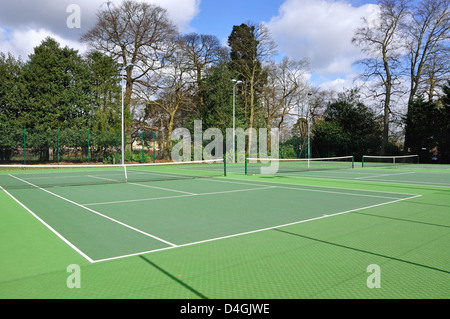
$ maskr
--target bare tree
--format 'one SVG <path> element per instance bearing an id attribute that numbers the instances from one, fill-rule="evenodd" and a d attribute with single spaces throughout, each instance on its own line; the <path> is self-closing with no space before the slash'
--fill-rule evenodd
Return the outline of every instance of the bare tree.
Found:
<path id="1" fill-rule="evenodd" d="M 306 59 L 300 60 L 293 60 L 285 57 L 281 62 L 272 62 L 266 67 L 268 75 L 267 83 L 264 88 L 262 96 L 263 100 L 263 109 L 266 126 L 269 131 L 273 124 L 280 129 L 287 119 L 288 116 L 292 114 L 293 110 L 297 107 L 300 100 L 306 92 L 308 88 L 305 76 L 308 66 L 308 62 Z"/>
<path id="2" fill-rule="evenodd" d="M 134 85 L 138 83 L 151 72 L 163 68 L 165 61 L 168 57 L 167 42 L 171 42 L 177 33 L 174 24 L 168 19 L 166 10 L 158 6 L 144 2 L 138 2 L 130 0 L 125 0 L 119 5 L 113 5 L 108 0 L 106 9 L 99 10 L 97 14 L 97 21 L 93 28 L 82 36 L 81 41 L 87 43 L 91 49 L 102 52 L 126 66 L 125 115 L 127 119 L 127 130 L 129 130 L 131 123 L 130 119 L 131 115 L 130 108 Z"/>
<path id="3" fill-rule="evenodd" d="M 195 109 L 194 100 L 196 79 L 194 75 L 196 71 L 190 63 L 190 59 L 183 43 L 179 41 L 172 43 L 172 46 L 167 49 L 171 51 L 170 58 L 166 60 L 165 68 L 155 72 L 142 79 L 141 84 L 136 93 L 146 106 L 146 114 L 151 114 L 156 115 L 161 120 L 155 124 L 159 125 L 158 131 L 165 131 L 168 141 L 171 139 L 172 133 L 175 127 L 183 118 L 188 113 Z M 154 121 L 154 119 L 145 119 Z"/>
<path id="4" fill-rule="evenodd" d="M 199 107 L 203 106 L 203 96 L 201 90 L 202 86 L 201 83 L 204 75 L 208 69 L 215 65 L 217 65 L 222 61 L 226 61 L 227 49 L 222 46 L 219 40 L 216 36 L 203 34 L 189 33 L 190 34 L 183 35 L 178 38 L 179 45 L 183 48 L 190 68 L 194 71 L 193 76 L 195 80 L 197 89 L 196 98 Z"/>
<path id="5" fill-rule="evenodd" d="M 448 45 L 447 46 L 439 45 L 433 53 L 429 57 L 424 65 L 423 75 L 423 79 L 421 81 L 420 86 L 416 95 L 422 96 L 426 95 L 429 101 L 440 94 L 449 77 L 450 71 L 450 64 L 448 63 L 450 54 L 450 49 Z"/>
<path id="6" fill-rule="evenodd" d="M 409 68 L 410 72 L 410 89 L 408 101 L 408 105 L 412 103 L 423 81 L 425 74 L 433 81 L 430 84 L 436 83 L 438 72 L 446 66 L 448 71 L 449 52 L 448 41 L 450 38 L 450 15 L 449 8 L 450 0 L 422 0 L 410 15 L 410 20 L 406 27 L 408 35 L 407 43 Z M 433 96 L 431 90 L 430 95 L 431 100 Z"/>
<path id="7" fill-rule="evenodd" d="M 220 62 L 224 57 L 226 50 L 220 43 L 219 39 L 213 35 L 209 35 L 193 33 L 187 34 L 179 37 L 180 44 L 183 46 L 192 69 L 196 70 L 196 80 L 198 87 L 203 77 L 203 74 L 207 68 Z"/>
<path id="8" fill-rule="evenodd" d="M 370 79 L 375 78 L 382 90 L 379 92 L 374 91 L 374 95 L 380 95 L 384 96 L 383 107 L 383 136 L 380 154 L 384 154 L 388 143 L 389 131 L 389 117 L 391 110 L 391 101 L 392 97 L 395 92 L 395 85 L 399 83 L 399 78 L 401 75 L 401 58 L 404 52 L 404 36 L 402 32 L 402 27 L 406 20 L 409 0 L 379 0 L 379 13 L 376 19 L 363 18 L 364 26 L 357 29 L 352 42 L 370 57 L 359 62 L 366 68 L 363 77 Z"/>
<path id="9" fill-rule="evenodd" d="M 448 67 L 449 55 L 448 41 L 450 38 L 450 15 L 449 8 L 450 0 L 422 0 L 410 15 L 410 20 L 407 26 L 406 31 L 408 35 L 407 44 L 407 55 L 409 68 L 410 84 L 410 88 L 408 100 L 408 108 L 406 116 L 406 122 L 410 117 L 410 107 L 417 96 L 421 89 L 427 91 L 429 100 L 432 100 L 438 85 L 448 78 L 449 65 Z M 406 126 L 404 148 L 407 153 L 411 143 L 411 139 L 408 126 Z M 424 84 L 428 85 L 428 89 L 424 88 Z"/>

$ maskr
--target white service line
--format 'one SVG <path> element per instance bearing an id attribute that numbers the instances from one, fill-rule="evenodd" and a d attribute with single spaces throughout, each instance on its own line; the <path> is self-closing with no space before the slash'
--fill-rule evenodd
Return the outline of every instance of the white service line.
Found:
<path id="1" fill-rule="evenodd" d="M 174 192 L 186 194 L 192 196 L 199 195 L 199 194 L 188 192 L 177 190 L 166 188 L 159 187 L 143 184 L 134 183 L 128 182 L 127 184 L 143 187 L 145 187 L 157 189 Z"/>
<path id="2" fill-rule="evenodd" d="M 327 180 L 334 180 L 347 182 L 356 181 L 360 182 L 364 181 L 376 184 L 387 184 L 385 183 L 393 184 L 422 186 L 443 187 L 450 187 L 450 183 L 423 182 L 419 181 L 392 180 L 384 180 L 386 179 L 378 180 L 373 179 L 381 175 L 371 175 L 369 178 L 368 176 L 361 178 L 349 178 L 347 179 L 343 177 L 316 175 L 318 174 L 310 175 L 303 174 L 301 175 L 283 175 L 284 177 L 288 177 L 298 179 Z M 436 172 L 427 172 L 427 174 L 441 174 Z M 277 182 L 263 181 L 266 183 L 275 183 Z M 416 172 L 408 172 L 411 173 L 418 173 Z M 365 178 L 365 180 L 362 179 Z"/>
<path id="3" fill-rule="evenodd" d="M 167 199 L 182 198 L 186 197 L 203 196 L 210 195 L 223 194 L 241 192 L 260 190 L 274 188 L 276 188 L 276 186 L 265 186 L 267 187 L 262 187 L 247 189 L 238 190 L 222 191 L 206 193 L 192 194 L 173 196 L 150 198 L 141 199 L 127 200 L 116 201 L 106 202 L 93 203 L 81 204 L 85 206 L 103 205 L 112 204 L 123 203 L 140 202 L 145 201 L 162 200 Z"/>
<path id="4" fill-rule="evenodd" d="M 235 237 L 251 234 L 274 229 L 298 224 L 331 217 L 344 214 L 350 213 L 355 211 L 368 209 L 390 204 L 419 197 L 423 195 L 413 195 L 408 198 L 399 199 L 383 203 L 368 206 L 349 210 L 341 212 L 329 214 L 313 218 L 308 219 L 275 226 L 268 227 L 230 235 L 198 241 L 184 244 L 181 244 L 176 247 L 169 247 L 136 253 L 97 260 L 93 262 L 100 262 L 124 258 L 134 256 L 166 250 L 176 248 L 184 247 L 204 243 Z"/>
<path id="5" fill-rule="evenodd" d="M 264 185 L 263 183 L 286 185 L 320 188 L 325 189 L 350 190 L 361 191 L 373 193 L 394 194 L 400 195 L 413 196 L 417 195 L 418 194 L 403 193 L 395 192 L 391 192 L 372 190 L 368 190 L 351 188 L 347 188 L 327 186 L 321 186 L 302 184 L 297 184 L 282 182 L 264 181 L 252 180 L 252 182 L 259 183 L 261 184 L 247 184 L 249 185 Z M 242 179 L 238 179 L 229 177 L 225 177 L 223 178 L 216 178 L 211 180 L 215 181 L 219 181 L 223 182 L 236 183 L 228 180 L 242 181 Z M 315 179 L 323 180 L 323 178 L 317 178 Z M 239 182 L 239 184 L 246 184 L 246 183 Z M 375 181 L 372 183 L 380 183 Z M 352 181 L 350 180 L 342 180 L 345 181 Z"/>
<path id="6" fill-rule="evenodd" d="M 159 187 L 149 185 L 139 184 L 130 182 L 126 184 L 134 185 L 138 186 L 151 188 L 163 190 L 168 191 L 175 192 L 192 195 L 196 195 L 197 194 L 193 193 L 182 191 L 171 189 Z M 113 179 L 98 177 L 99 176 L 88 175 L 88 177 L 105 180 L 111 180 Z M 113 181 L 120 182 L 119 180 L 115 180 Z"/>
<path id="7" fill-rule="evenodd" d="M 28 184 L 45 192 L 70 203 L 100 216 L 112 221 L 125 227 L 152 238 L 162 242 L 168 245 L 173 247 L 177 247 L 178 246 L 174 244 L 158 237 L 145 232 L 134 227 L 126 224 L 110 217 L 100 213 L 83 205 L 70 200 L 54 193 L 42 188 L 35 185 L 29 182 L 19 178 L 13 175 L 9 174 L 12 177 L 20 181 Z"/>
<path id="8" fill-rule="evenodd" d="M 416 172 L 405 172 L 401 173 L 388 174 L 372 175 L 368 176 L 353 178 L 357 180 L 360 179 L 374 178 L 390 176 L 401 175 L 413 174 Z"/>
<path id="9" fill-rule="evenodd" d="M 363 194 L 349 193 L 335 191 L 317 190 L 318 189 L 303 188 L 283 186 L 275 186 L 276 188 L 306 191 L 313 192 L 328 193 L 333 194 L 353 196 L 357 196 L 377 198 L 388 199 L 402 199 L 397 197 L 383 196 Z M 237 184 L 257 186 L 258 185 L 262 186 L 264 184 L 259 184 L 240 182 L 229 181 L 213 179 L 211 181 Z M 393 194 L 406 195 L 411 196 L 411 194 L 393 193 L 389 192 L 373 191 L 368 191 L 364 190 L 362 191 L 377 193 L 375 192 L 379 192 L 389 194 Z M 291 185 L 295 186 L 297 184 L 292 184 L 277 182 L 265 181 L 261 183 L 269 183 L 287 185 Z M 324 188 L 333 188 L 335 187 L 310 186 L 317 188 L 317 187 Z M 354 190 L 356 189 L 344 189 L 346 190 Z M 345 188 L 335 188 L 337 189 L 343 189 Z M 305 184 L 300 186 L 306 186 Z M 355 191 L 361 191 L 360 189 Z"/>

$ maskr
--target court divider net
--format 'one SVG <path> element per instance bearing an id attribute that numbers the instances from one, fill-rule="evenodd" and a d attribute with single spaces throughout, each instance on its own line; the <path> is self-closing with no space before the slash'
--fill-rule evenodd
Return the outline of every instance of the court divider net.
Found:
<path id="1" fill-rule="evenodd" d="M 304 171 L 327 170 L 332 170 L 354 168 L 354 156 L 342 156 L 340 157 L 314 158 L 300 159 L 285 159 L 263 158 L 247 158 L 245 162 L 245 174 L 264 174 L 273 175 Z"/>
<path id="2" fill-rule="evenodd" d="M 377 156 L 363 155 L 362 160 L 362 167 L 398 167 L 402 165 L 415 164 L 419 164 L 419 155 L 414 155 L 392 156 Z"/>

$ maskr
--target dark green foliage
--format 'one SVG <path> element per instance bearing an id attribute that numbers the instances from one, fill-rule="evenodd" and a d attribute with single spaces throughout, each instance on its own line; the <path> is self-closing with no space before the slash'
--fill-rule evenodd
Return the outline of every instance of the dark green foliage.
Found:
<path id="1" fill-rule="evenodd" d="M 112 59 L 97 52 L 90 53 L 85 60 L 75 50 L 67 47 L 61 48 L 58 42 L 51 38 L 47 38 L 40 45 L 36 47 L 26 63 L 15 59 L 10 55 L 0 54 L 0 149 L 2 149 L 2 161 L 10 160 L 20 152 L 19 160 L 34 159 L 45 161 L 51 160 L 51 151 L 56 149 L 59 141 L 59 154 L 61 158 L 65 156 L 75 160 L 88 159 L 88 142 L 98 145 L 96 157 L 102 157 L 106 149 L 116 146 L 116 135 L 108 132 L 120 130 L 120 91 L 118 66 Z M 100 132 L 88 137 L 88 132 L 104 131 L 107 136 L 102 136 Z M 78 149 L 78 151 L 69 156 L 69 149 Z M 28 149 L 28 154 L 22 150 L 25 143 Z"/>
<path id="2" fill-rule="evenodd" d="M 450 79 L 444 87 L 444 95 L 442 98 L 442 107 L 440 110 L 440 120 L 438 125 L 439 129 L 437 134 L 438 154 L 438 159 L 440 163 L 450 163 Z"/>
<path id="3" fill-rule="evenodd" d="M 62 129 L 26 129 L 4 128 L 0 130 L 0 162 L 8 162 L 27 163 L 40 161 L 61 162 L 67 161 L 74 162 L 98 162 L 109 156 L 116 156 L 120 142 L 120 132 L 108 131 L 94 131 L 86 129 L 74 129 L 70 128 Z"/>
<path id="4" fill-rule="evenodd" d="M 93 119 L 90 127 L 95 130 L 120 130 L 121 115 L 121 111 L 120 107 L 121 103 L 121 97 L 120 74 L 119 67 L 113 59 L 95 51 L 90 53 L 87 57 L 87 62 L 90 72 L 91 88 L 94 102 L 93 107 Z"/>
<path id="5" fill-rule="evenodd" d="M 411 154 L 419 154 L 421 163 L 429 162 L 450 163 L 450 90 L 449 86 L 444 86 L 444 95 L 440 100 L 426 101 L 419 99 L 414 100 L 410 105 L 408 115 L 405 121 L 408 135 L 410 142 L 410 146 L 407 151 Z"/>
<path id="6" fill-rule="evenodd" d="M 297 155 L 296 149 L 293 143 L 289 143 L 289 141 L 285 143 L 281 145 L 280 144 L 279 153 L 279 157 L 285 159 L 290 159 L 299 157 Z"/>
<path id="7" fill-rule="evenodd" d="M 243 24 L 239 25 L 235 25 L 228 39 L 228 44 L 231 49 L 229 67 L 232 73 L 236 75 L 235 79 L 243 82 L 240 89 L 240 93 L 237 97 L 244 109 L 244 114 L 246 119 L 252 127 L 264 126 L 264 121 L 262 113 L 258 112 L 259 106 L 259 95 L 262 91 L 264 86 L 267 82 L 268 72 L 263 68 L 262 63 L 263 54 L 257 28 L 251 25 Z"/>
<path id="8" fill-rule="evenodd" d="M 315 150 L 321 157 L 354 155 L 356 160 L 360 160 L 363 155 L 377 154 L 381 145 L 381 137 L 382 131 L 380 123 L 376 118 L 374 112 L 359 101 L 356 96 L 356 92 L 351 91 L 347 94 L 340 94 L 338 100 L 328 105 L 324 115 L 324 120 L 313 126 L 314 146 Z"/>
<path id="9" fill-rule="evenodd" d="M 75 50 L 67 47 L 61 48 L 58 42 L 51 38 L 47 38 L 40 45 L 36 47 L 26 63 L 16 60 L 11 55 L 0 54 L 0 127 L 11 128 L 63 129 L 67 128 L 105 130 L 116 130 L 120 128 L 120 82 L 118 66 L 112 59 L 97 52 L 90 53 L 85 60 Z"/>
<path id="10" fill-rule="evenodd" d="M 21 114 L 22 112 L 21 107 L 24 97 L 26 96 L 22 73 L 23 73 L 23 63 L 21 60 L 17 60 L 9 54 L 6 55 L 0 51 L 0 129 L 13 126 L 16 126 L 21 123 Z"/>
<path id="11" fill-rule="evenodd" d="M 233 26 L 232 32 L 228 39 L 228 43 L 231 49 L 230 55 L 231 61 L 230 63 L 231 69 L 237 70 L 238 72 L 243 69 L 251 69 L 255 63 L 259 63 L 259 69 L 261 69 L 261 65 L 259 61 L 257 61 L 258 52 L 257 51 L 258 46 L 258 42 L 255 37 L 255 26 L 249 26 L 246 24 L 242 24 L 238 26 L 237 25 Z"/>
<path id="12" fill-rule="evenodd" d="M 28 63 L 24 66 L 23 75 L 26 90 L 29 94 L 22 105 L 23 126 L 29 128 L 50 129 L 71 127 L 86 128 L 89 124 L 88 115 L 92 110 L 93 101 L 87 65 L 76 51 L 67 47 L 61 48 L 54 39 L 48 38 L 36 47 Z"/>
<path id="13" fill-rule="evenodd" d="M 232 71 L 228 67 L 227 63 L 222 63 L 217 66 L 210 69 L 206 76 L 202 81 L 199 89 L 203 102 L 194 116 L 197 119 L 202 119 L 203 126 L 207 128 L 219 128 L 224 135 L 226 132 L 226 128 L 232 128 L 233 100 L 233 84 L 231 80 L 234 78 Z M 236 127 L 245 128 L 245 116 L 238 97 L 237 90 L 236 88 L 236 103 L 235 107 L 236 117 Z M 191 122 L 193 127 L 193 118 Z"/>

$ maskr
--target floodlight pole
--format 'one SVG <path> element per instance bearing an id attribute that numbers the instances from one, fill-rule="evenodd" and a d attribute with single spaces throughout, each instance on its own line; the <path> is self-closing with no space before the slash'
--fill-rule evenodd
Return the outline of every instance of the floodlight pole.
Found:
<path id="1" fill-rule="evenodd" d="M 124 77 L 121 80 L 122 93 L 121 112 L 121 134 L 122 138 L 121 141 L 121 163 L 123 167 L 124 165 L 124 94 L 126 83 L 126 71 L 128 68 L 134 66 L 131 63 L 125 66 L 122 65 L 121 75 L 122 77 L 122 71 L 125 71 Z"/>
<path id="2" fill-rule="evenodd" d="M 308 104 L 307 124 L 308 128 L 308 155 L 307 155 L 309 160 L 311 157 L 311 146 L 310 141 L 311 131 L 310 127 L 311 123 L 311 117 L 310 106 L 310 102 L 309 97 L 313 94 L 310 92 L 308 92 L 307 102 Z"/>
<path id="3" fill-rule="evenodd" d="M 124 164 L 124 79 L 122 79 L 121 82 L 122 95 L 121 112 L 121 161 L 122 167 Z"/>
<path id="4" fill-rule="evenodd" d="M 233 147 L 232 154 L 232 163 L 235 163 L 235 123 L 235 91 L 236 85 L 243 83 L 242 81 L 238 81 L 238 80 L 233 79 L 231 80 L 234 84 L 233 85 L 233 130 L 232 137 L 233 135 L 232 149 Z"/>

